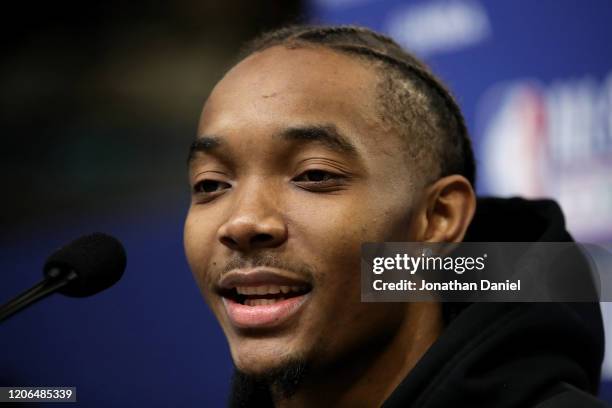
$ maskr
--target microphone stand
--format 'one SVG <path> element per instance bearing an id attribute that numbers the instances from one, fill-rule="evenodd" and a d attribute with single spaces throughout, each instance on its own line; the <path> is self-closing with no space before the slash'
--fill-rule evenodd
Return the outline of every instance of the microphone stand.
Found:
<path id="1" fill-rule="evenodd" d="M 66 285 L 71 281 L 77 278 L 77 274 L 72 269 L 67 273 L 58 268 L 51 268 L 46 274 L 46 278 L 31 288 L 12 299 L 8 302 L 0 307 L 0 322 L 7 319 L 11 316 L 27 306 L 40 300 Z"/>

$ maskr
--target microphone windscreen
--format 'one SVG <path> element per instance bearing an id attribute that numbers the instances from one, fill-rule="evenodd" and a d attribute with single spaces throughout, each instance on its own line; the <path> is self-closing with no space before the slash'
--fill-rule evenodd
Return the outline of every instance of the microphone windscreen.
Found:
<path id="1" fill-rule="evenodd" d="M 111 286 L 121 278 L 126 266 L 126 255 L 123 245 L 114 237 L 101 233 L 95 233 L 77 239 L 56 251 L 48 258 L 44 266 L 44 272 L 47 276 L 52 269 L 60 269 L 64 271 L 74 271 L 78 276 L 58 291 L 68 296 L 81 297 L 93 295 Z"/>

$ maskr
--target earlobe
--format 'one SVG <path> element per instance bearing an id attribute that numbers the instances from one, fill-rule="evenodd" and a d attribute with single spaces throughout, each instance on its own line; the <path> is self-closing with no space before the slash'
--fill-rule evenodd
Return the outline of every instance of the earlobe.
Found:
<path id="1" fill-rule="evenodd" d="M 440 179 L 426 189 L 424 200 L 424 217 L 426 224 L 422 238 L 423 242 L 458 242 L 462 241 L 475 212 L 476 204 L 475 194 L 471 184 L 461 175 L 452 175 Z"/>

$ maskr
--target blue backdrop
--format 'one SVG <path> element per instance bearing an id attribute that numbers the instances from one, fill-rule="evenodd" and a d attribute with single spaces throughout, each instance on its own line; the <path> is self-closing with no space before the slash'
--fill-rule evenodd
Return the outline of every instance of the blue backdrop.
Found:
<path id="1" fill-rule="evenodd" d="M 41 266 L 49 253 L 76 237 L 95 231 L 104 231 L 119 238 L 124 243 L 128 256 L 128 265 L 123 278 L 112 288 L 92 297 L 77 299 L 53 295 L 0 324 L 0 385 L 47 386 L 76 386 L 79 405 L 90 407 L 166 407 L 225 406 L 231 372 L 231 362 L 224 336 L 202 299 L 184 259 L 182 244 L 182 226 L 186 207 L 144 213 L 123 219 L 102 219 L 82 221 L 60 231 L 36 231 L 36 238 L 12 245 L 3 245 L 0 265 L 3 275 L 0 296 L 3 302 L 42 278 Z"/>
<path id="2" fill-rule="evenodd" d="M 314 0 L 307 3 L 313 21 L 363 24 L 389 34 L 426 59 L 453 90 L 463 108 L 473 136 L 481 170 L 478 188 L 481 193 L 557 197 L 567 213 L 570 228 L 581 240 L 609 240 L 612 236 L 612 44 L 612 7 L 607 0 L 575 1 L 476 1 Z M 202 300 L 184 259 L 182 247 L 182 223 L 188 202 L 181 206 L 142 212 L 137 215 L 90 219 L 57 229 L 31 231 L 31 236 L 3 244 L 0 261 L 1 276 L 0 301 L 5 300 L 41 278 L 40 268 L 47 254 L 70 239 L 97 230 L 114 234 L 125 243 L 129 263 L 124 277 L 115 287 L 92 298 L 72 299 L 55 295 L 0 325 L 0 385 L 76 386 L 79 401 L 87 407 L 130 406 L 169 407 L 224 406 L 231 369 L 229 351 L 219 327 Z M 610 398 L 612 387 L 603 386 L 602 396 Z"/>
<path id="3" fill-rule="evenodd" d="M 612 3 L 606 0 L 577 1 L 573 0 L 505 1 L 483 0 L 309 0 L 309 11 L 313 22 L 364 25 L 387 34 L 424 59 L 452 90 L 462 107 L 476 150 L 478 169 L 478 193 L 502 196 L 553 197 L 559 201 L 564 211 L 569 229 L 576 239 L 586 242 L 609 242 L 612 238 L 612 41 Z M 605 361 L 602 396 L 612 401 L 612 357 Z M 612 328 L 612 307 L 602 303 L 607 328 Z M 607 349 L 612 351 L 612 342 L 608 340 Z"/>

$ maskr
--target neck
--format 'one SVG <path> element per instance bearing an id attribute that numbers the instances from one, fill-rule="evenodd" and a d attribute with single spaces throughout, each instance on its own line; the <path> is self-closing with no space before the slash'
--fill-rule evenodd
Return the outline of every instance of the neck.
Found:
<path id="1" fill-rule="evenodd" d="M 380 339 L 378 344 L 369 344 L 362 350 L 330 366 L 311 370 L 301 383 L 297 392 L 287 398 L 271 389 L 275 407 L 346 406 L 381 406 L 400 383 L 409 373 L 419 360 L 441 333 L 442 327 L 441 305 L 437 303 L 408 303 L 406 317 L 395 332 L 385 339 Z"/>

